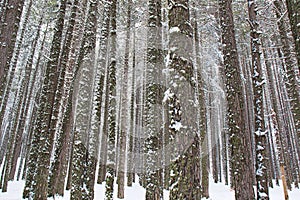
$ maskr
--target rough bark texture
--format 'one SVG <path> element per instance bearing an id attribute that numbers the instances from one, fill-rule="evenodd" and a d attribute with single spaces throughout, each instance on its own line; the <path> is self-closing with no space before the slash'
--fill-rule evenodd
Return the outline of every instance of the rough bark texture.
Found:
<path id="1" fill-rule="evenodd" d="M 255 0 L 248 0 L 248 5 L 249 19 L 251 30 L 250 37 L 251 35 L 251 46 L 252 64 L 252 68 L 253 76 L 252 74 L 253 84 L 254 105 L 255 125 L 255 133 L 256 167 L 256 177 L 257 195 L 257 199 L 264 200 L 269 200 L 269 190 L 267 170 L 269 165 L 268 166 L 267 149 L 267 131 L 265 127 L 263 100 L 264 102 L 263 93 L 263 86 L 265 82 L 263 78 L 260 54 L 260 38 L 259 25 L 257 19 L 257 6 Z"/>
<path id="2" fill-rule="evenodd" d="M 64 194 L 64 190 L 65 178 L 67 171 L 68 159 L 70 159 L 69 155 L 69 151 L 71 144 L 71 127 L 73 116 L 72 102 L 73 98 L 74 82 L 76 79 L 76 74 L 79 68 L 77 61 L 80 47 L 82 42 L 83 30 L 85 30 L 84 19 L 87 4 L 87 0 L 80 3 L 76 0 L 72 7 L 72 11 L 66 38 L 62 62 L 61 61 L 62 67 L 60 74 L 60 81 L 58 85 L 59 94 L 56 98 L 56 103 L 61 102 L 61 104 L 57 104 L 56 107 L 57 111 L 56 118 L 52 118 L 52 131 L 56 132 L 56 141 L 55 146 L 54 161 L 51 165 L 49 183 L 49 190 L 48 195 L 51 196 Z M 57 130 L 53 127 L 59 124 L 59 129 Z M 60 119 L 57 113 L 62 113 L 62 117 Z M 62 100 L 57 100 L 62 97 Z"/>
<path id="3" fill-rule="evenodd" d="M 291 27 L 292 33 L 294 40 L 295 46 L 295 50 L 297 57 L 298 65 L 298 69 L 300 72 L 300 24 L 299 26 L 300 20 L 300 1 L 296 0 L 286 0 L 287 9 L 288 11 L 288 15 Z"/>
<path id="4" fill-rule="evenodd" d="M 226 96 L 228 104 L 227 113 L 227 119 L 229 139 L 230 163 L 231 170 L 232 184 L 235 190 L 235 197 L 237 200 L 254 199 L 254 193 L 252 185 L 253 184 L 251 166 L 250 158 L 251 158 L 249 149 L 251 145 L 250 141 L 246 141 L 248 137 L 245 134 L 245 125 L 243 120 L 244 116 L 244 110 L 242 88 L 239 63 L 236 43 L 232 9 L 231 5 L 232 1 L 230 0 L 221 0 L 219 3 L 220 18 L 222 38 L 224 61 L 224 65 Z"/>
<path id="5" fill-rule="evenodd" d="M 100 60 L 98 64 L 101 66 L 103 72 L 105 70 L 106 56 L 108 45 L 108 41 L 110 26 L 109 27 L 110 22 L 111 10 L 111 3 L 107 1 L 104 5 L 101 33 L 100 49 L 100 53 L 99 54 Z M 102 134 L 100 152 L 99 169 L 98 174 L 98 178 L 97 183 L 102 183 L 105 179 L 106 172 L 107 152 L 107 141 L 106 143 L 108 137 L 107 132 L 103 132 Z M 100 84 L 102 85 L 98 87 L 105 88 L 103 87 L 104 79 L 104 73 L 101 74 L 99 85 Z M 107 129 L 107 125 L 104 125 L 103 129 Z M 108 110 L 105 111 L 108 112 Z M 106 115 L 105 112 L 104 115 Z M 108 121 L 104 122 L 105 123 Z"/>
<path id="6" fill-rule="evenodd" d="M 116 175 L 116 159 L 115 161 L 116 149 L 115 145 L 116 143 L 116 112 L 117 114 L 116 108 L 117 104 L 116 102 L 117 98 L 116 93 L 116 61 L 116 54 L 117 42 L 116 38 L 117 24 L 116 25 L 117 0 L 113 0 L 111 7 L 111 18 L 110 22 L 111 26 L 110 35 L 111 40 L 110 51 L 111 58 L 110 63 L 108 67 L 107 74 L 108 93 L 109 97 L 108 102 L 108 139 L 107 144 L 108 142 L 107 162 L 106 185 L 106 190 L 105 192 L 107 200 L 113 200 L 114 179 Z M 118 198 L 124 198 L 124 181 L 122 185 L 118 185 L 119 189 L 118 190 Z M 119 178 L 123 178 L 118 176 L 118 182 L 120 181 Z M 121 187 L 121 192 L 119 191 Z M 124 171 L 121 172 L 124 173 Z M 122 189 L 123 186 L 123 191 Z"/>
<path id="7" fill-rule="evenodd" d="M 145 132 L 146 138 L 144 146 L 146 157 L 146 161 L 145 165 L 146 169 L 145 173 L 146 181 L 146 200 L 158 200 L 162 199 L 162 190 L 160 180 L 161 159 L 159 153 L 162 148 L 161 142 L 162 140 L 161 132 L 162 117 L 162 113 L 159 106 L 163 99 L 161 89 L 161 73 L 163 68 L 162 57 L 162 50 L 161 37 L 162 33 L 161 16 L 161 0 L 150 0 L 148 3 L 149 16 L 148 21 L 147 55 L 146 78 L 145 105 Z"/>
<path id="8" fill-rule="evenodd" d="M 37 165 L 32 167 L 36 168 L 36 174 L 34 177 L 34 184 L 36 184 L 31 192 L 35 192 L 33 198 L 42 200 L 47 199 L 49 167 L 53 143 L 54 135 L 50 135 L 49 131 L 53 105 L 54 104 L 57 81 L 59 69 L 58 67 L 63 28 L 64 24 L 65 11 L 66 7 L 66 1 L 62 0 L 56 24 L 56 30 L 53 39 L 53 41 L 50 52 L 50 59 L 47 63 L 43 82 L 41 98 L 39 102 L 38 115 L 39 115 L 33 136 L 37 146 L 36 145 L 37 149 L 31 149 L 31 153 L 32 155 L 36 154 L 37 159 L 30 159 L 31 162 L 37 161 Z M 26 191 L 28 188 L 25 188 Z"/>
<path id="9" fill-rule="evenodd" d="M 4 116 L 8 95 L 7 96 L 6 100 L 4 100 L 5 91 L 7 80 L 8 82 L 10 64 L 15 46 L 18 31 L 23 8 L 25 0 L 12 0 L 7 2 L 5 6 L 5 12 L 4 12 L 0 22 L 0 79 L 0 102 L 1 106 L 0 121 L 0 126 L 1 128 Z M 0 136 L 2 136 L 2 132 L 0 132 Z M 3 101 L 6 101 L 4 104 Z"/>
<path id="10" fill-rule="evenodd" d="M 25 0 L 10 0 L 5 6 L 5 11 L 1 17 L 0 28 L 0 53 L 1 51 L 0 58 L 0 101 L 2 98 L 2 94 L 3 96 L 4 89 L 8 74 L 9 67 L 9 63 L 13 53 L 15 43 L 21 16 Z"/>
<path id="11" fill-rule="evenodd" d="M 168 123 L 169 127 L 169 145 L 175 142 L 174 146 L 166 153 L 170 154 L 172 162 L 170 168 L 170 185 L 171 183 L 170 199 L 201 199 L 201 181 L 199 176 L 195 176 L 194 172 L 198 172 L 200 170 L 199 161 L 200 156 L 199 145 L 200 138 L 196 130 L 197 124 L 197 113 L 193 110 L 197 107 L 195 99 L 196 85 L 196 80 L 194 74 L 194 68 L 192 60 L 193 53 L 192 49 L 193 41 L 193 34 L 190 21 L 189 6 L 189 0 L 178 0 L 176 1 L 168 1 L 169 13 L 169 31 L 170 35 L 168 59 L 170 59 L 168 63 L 168 70 L 170 78 L 168 87 L 164 99 L 168 104 L 170 114 Z"/>
<path id="12" fill-rule="evenodd" d="M 126 146 L 127 141 L 128 131 L 127 127 L 128 123 L 128 100 L 129 102 L 128 93 L 128 88 L 129 84 L 128 80 L 129 70 L 129 53 L 130 49 L 131 29 L 131 17 L 132 1 L 128 0 L 127 4 L 127 8 L 126 15 L 127 13 L 126 26 L 126 31 L 125 48 L 124 63 L 124 67 L 122 77 L 121 95 L 120 116 L 119 120 L 120 120 L 118 130 L 118 145 L 117 143 L 118 149 L 118 158 L 117 162 L 118 170 L 117 176 L 118 188 L 118 198 L 124 198 L 125 175 L 125 166 L 126 158 L 127 144 Z"/>

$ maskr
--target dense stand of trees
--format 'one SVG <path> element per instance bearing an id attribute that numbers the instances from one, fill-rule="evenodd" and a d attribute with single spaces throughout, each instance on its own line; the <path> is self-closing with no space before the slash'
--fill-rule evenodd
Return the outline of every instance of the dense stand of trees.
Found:
<path id="1" fill-rule="evenodd" d="M 285 200 L 293 186 L 299 187 L 300 175 L 300 38 L 300 1 L 292 0 L 261 1 L 257 0 L 239 1 L 228 0 L 210 1 L 182 0 L 36 0 L 0 0 L 0 161 L 1 165 L 0 186 L 3 192 L 7 192 L 9 181 L 24 180 L 23 198 L 41 200 L 58 195 L 63 196 L 66 190 L 71 190 L 71 199 L 95 199 L 94 184 L 105 184 L 105 199 L 125 198 L 125 187 L 137 182 L 146 190 L 145 200 L 159 200 L 164 198 L 164 190 L 170 191 L 169 200 L 196 200 L 209 197 L 209 172 L 215 182 L 224 182 L 234 190 L 236 200 L 254 199 L 269 200 L 269 188 L 282 181 Z"/>

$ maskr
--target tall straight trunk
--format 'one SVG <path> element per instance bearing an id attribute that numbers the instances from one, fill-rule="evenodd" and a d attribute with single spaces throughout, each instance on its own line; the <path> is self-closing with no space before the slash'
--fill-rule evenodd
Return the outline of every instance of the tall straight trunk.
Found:
<path id="1" fill-rule="evenodd" d="M 26 179 L 27 180 L 25 184 L 26 187 L 30 187 L 32 186 L 33 176 L 35 172 L 35 166 L 34 168 L 35 163 L 29 161 L 31 144 L 32 138 L 32 133 L 34 129 L 34 125 L 36 121 L 37 115 L 37 108 L 36 104 L 39 100 L 40 96 L 40 92 L 41 88 L 35 90 L 35 86 L 41 85 L 40 84 L 41 80 L 40 82 L 38 75 L 38 73 L 43 71 L 42 63 L 41 61 L 42 53 L 44 53 L 45 43 L 46 37 L 46 33 L 48 29 L 48 26 L 46 26 L 41 43 L 41 47 L 38 54 L 34 72 L 33 75 L 31 83 L 29 95 L 27 105 L 28 110 L 31 104 L 32 105 L 32 109 L 31 110 L 26 112 L 30 120 L 29 119 L 28 126 L 28 130 L 24 133 L 26 134 L 25 139 L 24 145 L 25 151 L 24 156 L 25 158 L 22 179 Z M 23 197 L 25 197 L 29 195 L 29 188 L 23 192 Z M 36 148 L 36 146 L 33 147 Z"/>
<path id="2" fill-rule="evenodd" d="M 146 179 L 146 200 L 158 200 L 163 199 L 160 178 L 161 159 L 159 156 L 159 152 L 161 148 L 162 133 L 161 129 L 162 119 L 162 113 L 159 104 L 161 104 L 163 98 L 161 90 L 161 75 L 163 67 L 162 64 L 162 41 L 161 34 L 162 36 L 161 11 L 161 0 L 149 0 L 148 3 L 149 17 L 148 21 L 147 56 L 146 76 L 145 107 L 145 133 L 146 138 L 144 146 L 146 157 L 146 164 L 145 162 L 146 169 L 145 173 Z"/>
<path id="3" fill-rule="evenodd" d="M 105 71 L 106 57 L 108 45 L 108 40 L 110 27 L 111 7 L 111 3 L 109 2 L 105 2 L 104 6 L 102 24 L 101 31 L 100 35 L 101 33 L 100 39 L 101 37 L 100 43 L 99 58 L 100 60 L 98 64 L 101 68 L 102 66 L 102 71 Z M 105 141 L 108 137 L 107 132 L 102 132 L 101 140 L 100 153 L 99 163 L 98 178 L 97 183 L 102 183 L 105 179 L 106 172 L 107 152 L 107 142 Z M 100 85 L 97 87 L 101 87 L 101 91 L 104 87 L 104 73 L 102 73 L 99 82 Z M 105 126 L 104 125 L 103 129 L 107 127 Z"/>
<path id="4" fill-rule="evenodd" d="M 120 122 L 119 126 L 120 130 L 118 151 L 119 151 L 118 164 L 118 172 L 117 176 L 118 188 L 118 198 L 124 198 L 125 175 L 125 167 L 126 153 L 127 147 L 126 149 L 126 144 L 128 133 L 127 125 L 128 123 L 128 105 L 127 105 L 129 100 L 128 97 L 128 92 L 127 92 L 129 84 L 128 85 L 129 63 L 129 55 L 131 28 L 131 17 L 132 1 L 128 0 L 126 28 L 125 54 L 124 57 L 124 67 L 122 76 L 123 82 L 122 80 L 121 97 L 121 111 Z"/>
<path id="5" fill-rule="evenodd" d="M 110 51 L 110 63 L 108 67 L 107 73 L 108 95 L 109 96 L 108 101 L 108 141 L 107 162 L 106 185 L 106 189 L 105 194 L 107 200 L 113 200 L 114 179 L 116 175 L 116 133 L 117 129 L 116 124 L 116 117 L 117 113 L 116 108 L 117 104 L 116 87 L 116 61 L 117 63 L 116 56 L 117 40 L 116 36 L 117 27 L 116 20 L 117 4 L 117 0 L 113 0 L 111 7 L 111 18 L 110 22 L 111 26 L 110 35 L 111 40 Z M 124 191 L 123 193 L 118 190 L 118 198 L 124 198 Z M 121 186 L 119 182 L 119 189 Z M 123 187 L 124 190 L 124 184 Z"/>
<path id="6" fill-rule="evenodd" d="M 169 114 L 169 121 L 168 119 L 169 131 L 168 146 L 172 145 L 170 149 L 166 153 L 170 154 L 171 158 L 170 175 L 170 182 L 171 186 L 170 199 L 201 199 L 201 182 L 199 176 L 195 176 L 194 171 L 199 172 L 199 167 L 200 151 L 199 147 L 200 137 L 197 130 L 197 113 L 193 110 L 197 108 L 195 96 L 196 90 L 196 85 L 194 72 L 192 47 L 193 43 L 193 34 L 190 21 L 189 4 L 189 0 L 179 0 L 175 1 L 168 1 L 169 13 L 169 37 L 168 68 L 169 78 L 167 87 L 163 101 L 167 102 Z"/>
<path id="7" fill-rule="evenodd" d="M 9 179 L 10 172 L 12 167 L 13 154 L 13 150 L 16 143 L 15 138 L 16 140 L 16 131 L 18 124 L 18 120 L 15 120 L 19 118 L 23 97 L 24 88 L 23 87 L 20 87 L 18 91 L 18 95 L 16 96 L 15 97 L 14 103 L 13 114 L 11 118 L 10 117 L 11 124 L 10 122 L 11 125 L 6 134 L 10 134 L 9 135 L 5 158 L 6 162 L 6 166 L 5 167 L 3 183 L 2 188 L 2 192 L 7 192 L 7 188 Z M 21 79 L 20 84 L 22 86 L 24 83 L 24 78 Z"/>
<path id="8" fill-rule="evenodd" d="M 135 100 L 136 93 L 135 89 L 136 89 L 135 85 L 136 73 L 136 52 L 135 48 L 136 48 L 135 42 L 136 38 L 135 34 L 136 32 L 134 29 L 133 44 L 133 51 L 132 70 L 132 74 L 131 91 L 130 110 L 130 121 L 129 140 L 128 155 L 127 174 L 127 186 L 132 186 L 132 184 L 135 180 L 135 172 L 134 168 L 135 162 L 134 164 L 135 156 L 135 152 L 136 150 L 135 145 L 136 133 L 135 129 L 136 125 L 135 116 L 136 109 L 134 108 L 136 107 Z"/>
<path id="9" fill-rule="evenodd" d="M 286 85 L 288 92 L 293 115 L 294 122 L 297 136 L 298 136 L 298 140 L 300 140 L 300 89 L 299 91 L 300 86 L 297 80 L 297 77 L 299 77 L 299 71 L 296 71 L 296 67 L 297 63 L 295 59 L 294 59 L 291 51 L 290 46 L 289 38 L 287 32 L 289 31 L 288 27 L 287 27 L 283 17 L 281 17 L 284 13 L 283 2 L 280 0 L 275 0 L 274 4 L 276 8 L 276 14 L 278 27 L 280 35 L 281 42 L 283 47 L 282 46 L 282 50 L 284 57 L 286 67 L 286 71 L 288 78 L 288 82 Z"/>
<path id="10" fill-rule="evenodd" d="M 28 8 L 26 11 L 23 27 L 21 27 L 20 36 L 19 40 L 16 42 L 19 26 L 20 20 L 23 8 L 24 1 L 9 1 L 7 7 L 6 13 L 4 21 L 0 23 L 0 84 L 0 103 L 1 107 L 0 118 L 0 127 L 1 127 L 3 120 L 5 111 L 7 104 L 8 99 L 12 85 L 13 77 L 15 76 L 15 72 L 17 61 L 24 35 L 32 3 L 30 0 Z M 14 58 L 13 56 L 14 48 L 16 52 Z M 11 64 L 10 75 L 9 70 Z M 0 128 L 0 136 L 2 135 Z"/>
<path id="11" fill-rule="evenodd" d="M 71 87 L 71 92 L 69 96 L 69 101 L 70 107 L 73 102 L 70 98 L 72 98 L 74 89 L 74 97 L 78 96 L 75 114 L 74 135 L 71 150 L 69 169 L 69 175 L 67 184 L 69 189 L 71 186 L 71 196 L 75 199 L 94 199 L 94 189 L 96 161 L 95 157 L 96 153 L 95 148 L 97 148 L 97 132 L 91 132 L 95 130 L 90 128 L 92 126 L 91 122 L 92 118 L 91 114 L 91 110 L 94 106 L 92 100 L 94 98 L 95 89 L 93 84 L 97 84 L 97 88 L 102 86 L 103 82 L 95 82 L 95 75 L 98 79 L 101 74 L 100 70 L 96 68 L 95 63 L 96 28 L 97 20 L 97 2 L 93 1 L 88 1 L 87 11 L 85 7 L 86 1 L 82 6 L 85 11 L 81 17 L 82 20 L 86 18 L 84 30 L 78 27 L 77 34 L 81 35 L 80 31 L 84 31 L 82 41 L 76 41 L 76 35 L 74 38 L 75 46 L 81 43 L 81 46 L 78 58 L 76 60 L 76 51 L 72 52 L 73 61 L 69 62 L 70 68 L 76 67 Z M 71 125 L 69 125 L 64 127 L 63 131 L 67 134 L 68 140 L 72 140 L 67 132 L 71 131 Z M 97 114 L 101 108 L 101 107 L 96 107 Z M 100 101 L 102 97 L 102 93 L 100 91 Z M 73 110 L 70 114 L 73 119 Z M 77 25 L 80 26 L 80 21 Z M 86 14 L 87 18 L 83 15 Z M 75 85 L 79 83 L 79 86 Z M 84 190 L 82 188 L 84 184 Z"/>
<path id="12" fill-rule="evenodd" d="M 256 179 L 257 195 L 257 199 L 262 200 L 269 200 L 269 190 L 267 169 L 269 168 L 268 164 L 267 151 L 267 131 L 265 127 L 265 122 L 263 102 L 264 101 L 263 94 L 264 94 L 263 87 L 265 81 L 263 78 L 260 54 L 260 39 L 259 24 L 257 18 L 257 6 L 255 0 L 248 0 L 248 9 L 249 19 L 251 30 L 250 37 L 251 35 L 251 47 L 253 79 L 254 110 L 255 118 L 255 137 L 256 159 L 255 163 L 256 167 Z"/>
<path id="13" fill-rule="evenodd" d="M 32 71 L 34 71 L 33 77 L 33 81 L 35 80 L 37 69 L 33 70 L 33 61 L 36 50 L 37 43 L 40 36 L 40 33 L 43 19 L 41 18 L 38 26 L 36 35 L 32 43 L 32 48 L 30 54 L 28 58 L 27 64 L 25 68 L 25 77 L 24 85 L 25 89 L 24 96 L 25 97 L 23 103 L 22 101 L 23 106 L 21 112 L 19 124 L 16 135 L 16 144 L 14 148 L 12 167 L 10 174 L 10 179 L 13 179 L 16 170 L 17 164 L 17 160 L 21 151 L 23 139 L 23 133 L 25 129 L 25 124 L 27 115 L 29 108 L 29 104 L 31 99 L 32 93 L 32 88 L 30 82 Z"/>
<path id="14" fill-rule="evenodd" d="M 56 138 L 56 141 L 59 140 L 59 134 L 60 128 L 58 123 L 61 119 L 60 114 L 60 108 L 65 105 L 62 105 L 63 91 L 65 83 L 65 77 L 67 69 L 67 63 L 69 59 L 69 55 L 71 50 L 72 37 L 74 29 L 76 17 L 78 10 L 78 0 L 75 0 L 73 6 L 72 4 L 71 13 L 67 29 L 64 42 L 62 46 L 61 52 L 60 59 L 58 64 L 59 68 L 56 90 L 54 102 L 52 110 L 52 114 L 49 127 L 49 135 L 50 135 Z M 52 173 L 54 167 L 56 172 L 61 173 L 61 168 L 58 168 L 56 164 L 58 159 L 56 154 L 54 158 L 54 164 L 51 164 L 49 177 L 48 186 L 48 196 L 54 196 L 56 192 L 57 184 L 53 178 Z M 54 145 L 55 151 L 56 149 L 56 145 Z"/>
<path id="15" fill-rule="evenodd" d="M 6 83 L 8 76 L 9 67 L 10 61 L 12 57 L 16 40 L 17 35 L 21 16 L 22 13 L 25 0 L 9 0 L 5 5 L 5 11 L 1 17 L 0 30 L 0 53 L 1 51 L 0 58 L 0 102 L 2 102 L 3 97 Z"/>
<path id="16" fill-rule="evenodd" d="M 74 134 L 72 152 L 71 169 L 72 171 L 68 173 L 72 176 L 71 179 L 71 199 L 80 200 L 89 199 L 88 196 L 89 189 L 87 185 L 87 174 L 88 144 L 90 128 L 90 121 L 91 119 L 90 112 L 92 108 L 93 88 L 90 81 L 94 79 L 95 70 L 94 67 L 94 62 L 93 58 L 94 54 L 88 54 L 83 56 L 85 59 L 81 64 L 81 66 L 78 72 L 78 77 L 76 77 L 76 82 L 74 88 L 74 94 L 77 99 L 76 100 L 74 122 Z"/>
<path id="17" fill-rule="evenodd" d="M 220 0 L 219 5 L 220 19 L 224 60 L 224 74 L 227 104 L 227 119 L 230 149 L 230 161 L 232 184 L 235 190 L 235 197 L 237 200 L 254 199 L 254 193 L 252 185 L 253 181 L 252 179 L 251 162 L 250 163 L 251 155 L 251 150 L 249 149 L 251 145 L 247 139 L 248 138 L 245 134 L 245 125 L 243 120 L 244 116 L 244 108 L 242 88 L 241 84 L 242 82 L 240 74 L 241 74 L 241 70 L 239 66 L 239 60 L 237 52 L 237 47 L 236 43 L 233 17 L 232 6 L 232 0 Z"/>
<path id="18" fill-rule="evenodd" d="M 295 48 L 295 52 L 297 57 L 298 65 L 298 69 L 300 72 L 300 25 L 299 27 L 300 19 L 300 5 L 299 1 L 295 0 L 285 0 L 286 4 L 288 13 L 289 20 L 291 27 L 292 34 L 294 39 Z"/>
<path id="19" fill-rule="evenodd" d="M 79 67 L 76 62 L 80 53 L 79 51 L 81 46 L 82 39 L 85 26 L 84 19 L 86 11 L 87 1 L 83 1 L 82 3 L 75 1 L 72 7 L 72 11 L 71 16 L 69 27 L 67 31 L 67 37 L 65 43 L 65 48 L 71 48 L 63 53 L 63 59 L 61 63 L 63 68 L 60 74 L 60 84 L 58 85 L 58 89 L 61 93 L 61 104 L 56 106 L 56 110 L 57 113 L 62 113 L 62 119 L 54 118 L 52 124 L 53 125 L 58 123 L 60 126 L 58 130 L 52 129 L 51 131 L 57 131 L 55 150 L 54 157 L 54 162 L 52 163 L 50 176 L 49 183 L 49 196 L 54 196 L 55 194 L 64 195 L 64 186 L 67 167 L 68 162 L 67 161 L 71 144 L 70 145 L 71 133 L 71 127 L 73 115 L 73 106 L 72 102 L 73 98 L 72 93 L 73 95 L 74 82 L 76 79 L 76 73 Z M 57 98 L 58 101 L 60 94 Z M 93 45 L 91 48 L 93 49 Z"/>
<path id="20" fill-rule="evenodd" d="M 98 184 L 102 184 L 103 181 L 105 181 L 107 170 L 107 164 L 106 166 L 107 160 L 107 148 L 108 128 L 108 122 L 107 117 L 108 119 L 109 100 L 109 90 L 108 75 L 107 77 L 108 71 L 109 70 L 106 66 L 106 80 L 103 80 L 103 84 L 104 86 L 103 91 L 105 88 L 104 105 L 103 117 L 104 119 L 102 127 L 103 126 L 101 137 L 100 157 L 99 166 L 98 177 L 97 182 Z"/>
<path id="21" fill-rule="evenodd" d="M 283 119 L 281 105 L 279 97 L 278 86 L 277 87 L 278 82 L 275 76 L 275 73 L 273 69 L 275 67 L 274 63 L 270 62 L 271 57 L 270 52 L 269 54 L 265 48 L 263 52 L 266 64 L 267 77 L 268 85 L 269 83 L 270 96 L 272 104 L 272 121 L 273 133 L 276 137 L 275 141 L 276 143 L 277 150 L 277 154 L 279 161 L 280 165 L 284 166 L 283 170 L 287 166 L 284 160 L 285 156 L 284 150 L 285 152 L 286 148 L 285 139 L 286 130 L 283 124 Z M 278 173 L 280 173 L 278 169 Z"/>
<path id="22" fill-rule="evenodd" d="M 200 177 L 201 181 L 201 197 L 209 198 L 209 156 L 208 143 L 207 120 L 207 112 L 205 96 L 205 87 L 206 87 L 203 76 L 203 67 L 200 56 L 200 46 L 202 41 L 200 41 L 198 30 L 197 15 L 198 14 L 195 14 L 195 18 L 193 23 L 194 31 L 195 50 L 196 56 L 196 71 L 198 83 L 198 91 L 199 113 L 199 118 L 200 140 L 200 144 L 201 142 L 200 150 L 201 156 L 200 160 L 201 166 L 201 173 Z"/>
<path id="23" fill-rule="evenodd" d="M 47 199 L 48 180 L 50 160 L 54 139 L 54 135 L 50 135 L 49 131 L 52 114 L 52 109 L 54 104 L 55 98 L 59 68 L 58 67 L 60 51 L 62 39 L 62 33 L 64 25 L 65 12 L 66 8 L 66 1 L 62 0 L 61 3 L 56 24 L 56 27 L 50 52 L 50 59 L 47 63 L 43 82 L 41 98 L 39 102 L 38 117 L 33 137 L 36 144 L 37 149 L 31 148 L 31 154 L 36 156 L 38 160 L 34 159 L 30 159 L 31 162 L 36 161 L 37 165 L 32 167 L 36 168 L 36 173 L 34 177 L 34 181 L 35 185 L 34 188 L 26 187 L 24 191 L 31 190 L 30 192 L 34 192 L 33 199 Z"/>
<path id="24" fill-rule="evenodd" d="M 281 139 L 283 151 L 284 160 L 288 161 L 290 159 L 289 156 L 288 142 L 287 135 L 288 135 L 290 130 L 289 130 L 287 125 L 286 123 L 287 113 L 287 109 L 289 106 L 287 101 L 288 100 L 284 98 L 284 93 L 286 93 L 286 88 L 284 83 L 283 76 L 279 71 L 280 69 L 283 70 L 283 62 L 282 62 L 284 59 L 280 50 L 281 49 L 276 49 L 275 56 L 277 56 L 280 58 L 279 61 L 275 62 L 273 70 L 274 82 L 276 86 L 275 88 L 277 93 L 279 109 L 278 116 L 280 116 L 279 121 L 278 120 L 279 127 L 283 127 L 280 131 L 281 135 Z M 290 174 L 291 170 L 291 163 L 293 162 L 285 162 L 285 166 L 286 178 L 287 186 L 290 190 L 291 188 L 291 178 Z"/>
<path id="25" fill-rule="evenodd" d="M 102 98 L 103 94 L 104 70 L 106 65 L 105 60 L 106 62 L 106 54 L 102 54 L 101 56 L 105 55 L 104 56 L 98 66 L 95 66 L 95 73 L 93 81 L 94 81 L 93 86 L 93 99 L 91 111 L 90 128 L 88 138 L 87 160 L 86 183 L 87 195 L 86 199 L 94 199 L 94 188 L 96 176 L 96 171 L 98 158 L 99 146 L 100 123 L 101 119 Z M 88 22 L 90 27 L 88 31 L 93 33 L 90 33 L 89 44 L 93 47 L 89 50 L 94 50 L 96 46 L 96 39 L 97 15 L 97 11 L 98 3 L 94 1 L 90 1 L 90 6 L 91 8 L 89 12 L 93 15 L 89 15 L 89 20 Z M 105 24 L 103 24 L 104 28 L 107 28 Z M 108 39 L 106 39 L 106 47 Z M 107 35 L 109 34 L 107 29 Z M 105 43 L 105 37 L 103 40 Z"/>

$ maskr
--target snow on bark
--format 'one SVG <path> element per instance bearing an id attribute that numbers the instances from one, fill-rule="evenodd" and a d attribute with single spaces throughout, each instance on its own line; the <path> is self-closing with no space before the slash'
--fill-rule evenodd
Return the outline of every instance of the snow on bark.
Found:
<path id="1" fill-rule="evenodd" d="M 251 38 L 251 53 L 252 57 L 253 81 L 254 106 L 255 126 L 254 125 L 255 131 L 256 159 L 255 165 L 256 167 L 256 172 L 257 194 L 257 199 L 266 200 L 270 198 L 268 196 L 269 190 L 267 170 L 267 154 L 266 150 L 267 140 L 267 131 L 265 127 L 264 117 L 263 98 L 263 83 L 266 81 L 263 79 L 262 68 L 260 59 L 260 39 L 259 24 L 257 20 L 257 6 L 255 0 L 248 0 L 249 24 L 250 22 L 251 32 L 250 34 Z"/>

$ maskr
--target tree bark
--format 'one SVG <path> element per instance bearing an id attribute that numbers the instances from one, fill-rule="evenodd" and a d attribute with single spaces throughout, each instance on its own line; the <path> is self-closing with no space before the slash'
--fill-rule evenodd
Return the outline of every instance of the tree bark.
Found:
<path id="1" fill-rule="evenodd" d="M 253 181 L 252 179 L 251 160 L 251 152 L 250 148 L 251 144 L 247 139 L 248 138 L 245 134 L 244 111 L 243 95 L 242 92 L 241 70 L 239 66 L 239 60 L 237 52 L 232 7 L 231 8 L 232 0 L 220 0 L 219 5 L 220 19 L 223 49 L 224 61 L 224 70 L 226 94 L 226 98 L 228 103 L 227 112 L 227 119 L 230 149 L 230 161 L 232 184 L 235 190 L 235 197 L 237 200 L 254 199 L 254 193 L 252 185 Z"/>

